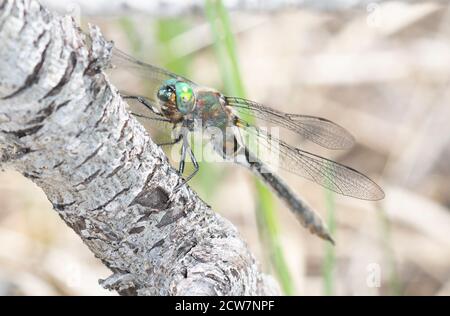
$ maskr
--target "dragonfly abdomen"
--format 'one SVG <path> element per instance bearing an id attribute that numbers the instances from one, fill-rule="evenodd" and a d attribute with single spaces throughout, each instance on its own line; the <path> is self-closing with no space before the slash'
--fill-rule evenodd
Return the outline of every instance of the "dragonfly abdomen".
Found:
<path id="1" fill-rule="evenodd" d="M 327 240 L 334 244 L 334 242 L 320 216 L 304 201 L 297 196 L 280 177 L 269 171 L 266 166 L 253 155 L 249 152 L 248 148 L 244 148 L 246 167 L 255 173 L 284 201 L 299 219 L 301 223 L 305 228 L 309 229 L 311 233 L 315 234 L 323 239 Z"/>

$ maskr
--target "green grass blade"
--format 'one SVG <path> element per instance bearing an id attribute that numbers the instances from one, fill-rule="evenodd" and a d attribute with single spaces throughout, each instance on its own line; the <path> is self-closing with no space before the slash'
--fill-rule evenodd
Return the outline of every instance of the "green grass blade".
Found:
<path id="1" fill-rule="evenodd" d="M 396 266 L 395 253 L 392 247 L 391 236 L 391 224 L 387 215 L 385 209 L 379 206 L 377 212 L 381 226 L 381 233 L 383 240 L 383 249 L 384 255 L 388 263 L 388 281 L 389 279 L 388 287 L 389 295 L 396 296 L 401 295 L 402 290 Z"/>
<path id="2" fill-rule="evenodd" d="M 192 60 L 189 55 L 181 57 L 178 54 L 173 48 L 171 44 L 173 38 L 183 33 L 191 27 L 185 20 L 173 18 L 164 18 L 156 21 L 155 25 L 158 53 L 158 57 L 162 65 L 167 69 L 175 73 L 185 76 L 189 76 L 190 68 Z"/>
<path id="3" fill-rule="evenodd" d="M 127 35 L 127 38 L 131 46 L 132 51 L 133 53 L 138 52 L 141 50 L 142 46 L 142 42 L 134 26 L 133 22 L 130 18 L 126 17 L 124 17 L 119 20 L 119 24 L 120 26 Z"/>
<path id="4" fill-rule="evenodd" d="M 221 73 L 225 88 L 225 92 L 230 95 L 241 97 L 245 97 L 245 89 L 241 78 L 233 33 L 232 34 L 228 13 L 223 5 L 222 1 L 214 0 L 206 0 L 206 15 L 210 23 L 214 42 L 214 46 L 219 62 Z M 262 232 L 268 234 L 262 239 L 267 240 L 272 264 L 285 294 L 290 295 L 294 294 L 294 287 L 290 273 L 285 260 L 281 244 L 279 238 L 279 231 L 278 222 L 275 212 L 274 214 L 275 204 L 271 192 L 258 178 L 255 182 L 259 203 L 257 209 L 258 222 L 262 225 Z"/>
<path id="5" fill-rule="evenodd" d="M 323 280 L 323 289 L 324 295 L 330 296 L 334 295 L 334 283 L 335 257 L 335 246 L 327 242 L 325 246 L 325 257 L 322 270 Z M 325 197 L 327 213 L 327 225 L 331 236 L 335 235 L 336 220 L 335 217 L 335 194 L 329 190 L 325 190 Z"/>

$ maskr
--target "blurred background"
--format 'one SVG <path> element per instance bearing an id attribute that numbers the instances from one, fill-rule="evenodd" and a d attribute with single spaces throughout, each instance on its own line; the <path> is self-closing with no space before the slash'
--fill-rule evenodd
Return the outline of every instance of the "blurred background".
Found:
<path id="1" fill-rule="evenodd" d="M 387 198 L 378 202 L 362 201 L 333 194 L 315 184 L 285 172 L 281 175 L 326 221 L 336 241 L 334 248 L 306 231 L 282 203 L 242 168 L 222 163 L 202 163 L 200 172 L 191 185 L 212 208 L 236 226 L 265 271 L 276 277 L 284 294 L 291 295 L 450 295 L 450 89 L 450 7 L 446 1 L 213 1 L 82 1 L 66 2 L 46 0 L 43 4 L 60 13 L 74 15 L 85 30 L 88 22 L 98 25 L 107 39 L 113 40 L 118 48 L 146 62 L 164 67 L 200 83 L 234 95 L 244 96 L 283 111 L 325 117 L 345 127 L 357 138 L 357 145 L 347 151 L 327 151 L 286 134 L 289 142 L 360 170 L 379 183 L 385 191 Z M 101 288 L 97 280 L 108 276 L 109 272 L 88 250 L 77 235 L 60 220 L 43 193 L 31 182 L 12 170 L 0 172 L 0 295 L 116 295 Z M 120 74 L 112 77 L 113 83 L 121 89 L 145 91 L 145 83 L 138 77 L 125 81 Z M 156 130 L 154 138 L 164 137 Z"/>

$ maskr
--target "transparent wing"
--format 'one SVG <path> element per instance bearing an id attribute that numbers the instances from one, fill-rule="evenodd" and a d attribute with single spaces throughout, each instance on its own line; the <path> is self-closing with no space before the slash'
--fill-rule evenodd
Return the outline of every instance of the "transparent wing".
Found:
<path id="1" fill-rule="evenodd" d="M 111 62 L 113 66 L 130 72 L 146 79 L 146 97 L 156 102 L 156 94 L 161 85 L 165 80 L 172 79 L 176 79 L 184 81 L 195 87 L 195 83 L 188 79 L 170 72 L 161 68 L 142 62 L 114 47 L 112 51 L 112 55 Z"/>
<path id="2" fill-rule="evenodd" d="M 291 146 L 283 141 L 273 137 L 268 133 L 239 119 L 238 125 L 241 135 L 241 139 L 249 149 L 258 159 L 272 168 L 280 168 L 301 176 L 337 193 L 365 200 L 378 200 L 384 198 L 384 193 L 378 185 L 366 176 L 356 170 L 325 158 Z"/>
<path id="3" fill-rule="evenodd" d="M 326 119 L 318 117 L 303 115 L 289 114 L 266 107 L 258 103 L 245 99 L 234 97 L 225 97 L 226 101 L 229 106 L 236 109 L 240 112 L 274 124 L 294 132 L 323 147 L 331 149 L 343 149 L 351 147 L 354 143 L 354 137 L 342 127 Z"/>

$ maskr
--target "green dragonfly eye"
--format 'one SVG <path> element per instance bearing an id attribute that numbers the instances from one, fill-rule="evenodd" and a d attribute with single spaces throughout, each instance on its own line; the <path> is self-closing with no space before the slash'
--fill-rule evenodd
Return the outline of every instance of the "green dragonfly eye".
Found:
<path id="1" fill-rule="evenodd" d="M 180 81 L 175 84 L 175 88 L 177 100 L 177 107 L 180 112 L 184 114 L 186 114 L 190 112 L 194 109 L 195 105 L 195 95 L 191 86 L 189 84 Z"/>
<path id="2" fill-rule="evenodd" d="M 176 87 L 175 89 L 176 80 L 174 79 L 170 79 L 165 81 L 158 91 L 157 95 L 158 99 L 166 103 L 170 103 L 174 104 L 175 102 L 175 94 Z"/>

